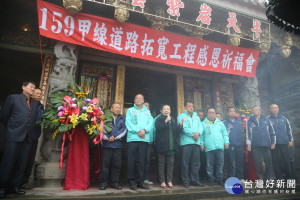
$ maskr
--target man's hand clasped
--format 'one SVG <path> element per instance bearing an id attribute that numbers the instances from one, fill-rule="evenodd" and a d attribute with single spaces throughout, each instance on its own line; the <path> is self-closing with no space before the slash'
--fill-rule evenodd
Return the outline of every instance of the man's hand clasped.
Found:
<path id="1" fill-rule="evenodd" d="M 145 133 L 146 133 L 144 129 L 142 131 L 141 129 L 138 133 L 139 137 L 143 139 L 145 139 Z"/>

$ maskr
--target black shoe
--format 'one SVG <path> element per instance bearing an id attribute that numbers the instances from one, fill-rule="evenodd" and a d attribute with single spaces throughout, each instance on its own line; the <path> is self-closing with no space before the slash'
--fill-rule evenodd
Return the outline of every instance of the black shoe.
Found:
<path id="1" fill-rule="evenodd" d="M 116 184 L 112 184 L 112 188 L 118 190 L 122 190 L 122 186 L 118 183 L 114 183 Z"/>
<path id="2" fill-rule="evenodd" d="M 6 194 L 5 189 L 1 188 L 0 191 L 0 198 L 5 198 L 6 196 Z"/>
<path id="3" fill-rule="evenodd" d="M 213 186 L 214 184 L 214 182 L 212 181 L 208 181 L 208 186 Z"/>
<path id="4" fill-rule="evenodd" d="M 183 183 L 183 187 L 188 188 L 189 188 L 189 183 Z"/>
<path id="5" fill-rule="evenodd" d="M 198 182 L 190 184 L 193 186 L 200 187 L 205 187 L 205 185 L 200 182 Z"/>
<path id="6" fill-rule="evenodd" d="M 137 188 L 146 189 L 150 189 L 149 186 L 148 186 L 143 183 L 142 184 L 138 184 L 137 187 Z"/>
<path id="7" fill-rule="evenodd" d="M 129 189 L 133 190 L 137 190 L 137 186 L 134 184 L 130 184 L 129 187 Z"/>
<path id="8" fill-rule="evenodd" d="M 25 191 L 22 191 L 18 188 L 14 188 L 10 190 L 9 191 L 10 195 L 11 194 L 24 195 L 25 193 Z"/>
<path id="9" fill-rule="evenodd" d="M 101 185 L 100 183 L 99 190 L 106 190 L 107 186 L 107 184 L 103 183 Z"/>

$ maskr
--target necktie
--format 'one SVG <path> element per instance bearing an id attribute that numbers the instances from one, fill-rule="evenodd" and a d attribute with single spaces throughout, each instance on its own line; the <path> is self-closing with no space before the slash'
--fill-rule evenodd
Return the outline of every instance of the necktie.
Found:
<path id="1" fill-rule="evenodd" d="M 27 102 L 29 109 L 31 109 L 30 104 L 30 98 L 27 98 Z"/>

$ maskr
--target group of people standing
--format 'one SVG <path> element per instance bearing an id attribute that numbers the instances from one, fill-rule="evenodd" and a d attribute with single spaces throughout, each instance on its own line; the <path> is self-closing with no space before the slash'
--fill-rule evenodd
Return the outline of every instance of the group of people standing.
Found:
<path id="1" fill-rule="evenodd" d="M 128 109 L 125 118 L 120 114 L 121 110 L 120 104 L 114 103 L 111 107 L 114 117 L 112 132 L 104 137 L 102 148 L 102 169 L 100 173 L 100 190 L 105 190 L 109 184 L 116 189 L 122 189 L 119 180 L 123 144 L 127 136 L 127 173 L 130 190 L 134 190 L 138 188 L 149 189 L 147 177 L 149 168 L 149 150 L 152 143 L 156 152 L 157 158 L 158 179 L 162 188 L 173 187 L 174 154 L 180 149 L 180 177 L 183 186 L 187 188 L 191 186 L 205 187 L 201 179 L 205 177 L 208 181 L 207 186 L 217 185 L 224 186 L 224 179 L 223 170 L 227 172 L 227 177 L 236 177 L 243 181 L 244 177 L 244 146 L 246 142 L 248 151 L 252 151 L 254 158 L 258 179 L 263 180 L 272 180 L 272 161 L 274 166 L 276 179 L 292 178 L 288 147 L 293 145 L 293 138 L 289 121 L 279 113 L 279 108 L 275 103 L 270 106 L 271 115 L 267 117 L 261 115 L 261 110 L 258 106 L 253 107 L 253 114 L 248 120 L 245 128 L 242 121 L 238 118 L 235 107 L 228 107 L 227 119 L 223 121 L 213 108 L 208 108 L 206 119 L 203 112 L 194 112 L 194 102 L 185 102 L 185 111 L 176 118 L 171 115 L 171 105 L 162 105 L 159 116 L 152 118 L 149 108 L 149 103 L 145 103 L 143 94 L 136 94 L 134 101 L 134 106 Z M 201 164 L 206 164 L 205 175 L 201 176 Z M 227 160 L 227 165 L 224 169 L 224 156 Z M 265 164 L 264 171 L 262 165 L 263 160 Z M 282 171 L 281 163 L 285 163 Z M 202 155 L 206 155 L 203 161 Z"/>
<path id="2" fill-rule="evenodd" d="M 112 128 L 111 132 L 104 135 L 102 143 L 100 181 L 99 190 L 105 190 L 110 183 L 112 188 L 122 190 L 119 180 L 122 163 L 122 155 L 124 144 L 127 143 L 127 173 L 130 190 L 134 190 L 138 188 L 149 189 L 148 182 L 149 160 L 151 144 L 153 143 L 157 156 L 158 179 L 162 188 L 173 187 L 174 154 L 180 150 L 180 177 L 183 186 L 187 188 L 191 186 L 205 187 L 202 180 L 207 177 L 209 187 L 216 184 L 223 186 L 224 177 L 223 172 L 225 155 L 228 161 L 226 169 L 228 177 L 235 177 L 244 180 L 244 143 L 246 143 L 248 151 L 252 151 L 254 158 L 258 179 L 272 180 L 272 162 L 274 166 L 276 179 L 292 178 L 292 172 L 289 160 L 289 153 L 288 146 L 293 146 L 294 141 L 289 121 L 279 113 L 279 108 L 275 103 L 270 106 L 271 115 L 267 117 L 263 116 L 259 107 L 253 107 L 253 114 L 247 122 L 246 129 L 241 120 L 236 117 L 236 111 L 234 107 L 229 107 L 226 120 L 222 120 L 214 108 L 208 108 L 205 119 L 203 112 L 194 113 L 194 104 L 188 100 L 185 104 L 185 110 L 176 118 L 172 116 L 170 105 L 162 105 L 161 112 L 157 117 L 153 118 L 149 109 L 149 103 L 145 103 L 143 94 L 136 94 L 134 101 L 134 106 L 128 109 L 125 117 L 121 114 L 121 104 L 113 103 L 110 109 L 113 114 Z M 0 119 L 6 128 L 5 150 L 0 165 L 0 197 L 5 197 L 6 193 L 24 194 L 25 192 L 20 190 L 20 185 L 27 182 L 32 168 L 37 147 L 37 141 L 41 133 L 41 128 L 34 123 L 40 120 L 45 108 L 40 102 L 41 97 L 41 90 L 32 82 L 25 82 L 22 87 L 23 93 L 15 95 L 10 95 L 1 109 Z M 200 165 L 206 165 L 205 171 L 200 171 Z M 263 171 L 262 160 L 266 165 Z M 243 135 L 245 128 L 246 136 Z"/>

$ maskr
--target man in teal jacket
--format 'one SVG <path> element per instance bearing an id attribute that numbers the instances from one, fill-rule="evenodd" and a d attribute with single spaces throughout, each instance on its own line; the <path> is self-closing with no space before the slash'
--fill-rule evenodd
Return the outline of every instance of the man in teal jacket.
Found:
<path id="1" fill-rule="evenodd" d="M 182 156 L 181 157 L 182 161 L 181 162 L 181 177 L 182 183 L 184 187 L 188 188 L 190 184 L 194 186 L 205 187 L 199 180 L 200 158 L 200 140 L 199 138 L 202 134 L 203 130 L 200 119 L 194 111 L 194 107 L 193 103 L 188 101 L 185 105 L 185 109 L 184 113 L 183 113 L 178 116 L 177 122 L 179 125 L 181 121 L 184 120 L 183 125 L 183 130 L 180 134 L 180 144 Z"/>
<path id="2" fill-rule="evenodd" d="M 127 135 L 127 156 L 128 174 L 129 188 L 132 190 L 136 190 L 137 188 L 148 189 L 150 188 L 144 184 L 145 160 L 147 150 L 150 140 L 150 135 L 152 131 L 153 127 L 153 119 L 150 112 L 143 103 L 144 103 L 144 99 L 143 95 L 139 94 L 135 96 L 134 104 L 135 102 L 134 107 L 129 108 L 126 114 L 126 126 L 128 130 Z"/>
<path id="3" fill-rule="evenodd" d="M 209 186 L 213 186 L 215 180 L 219 186 L 224 186 L 223 177 L 224 153 L 224 148 L 228 150 L 229 143 L 229 139 L 227 131 L 224 123 L 219 120 L 216 116 L 216 112 L 214 108 L 209 108 L 207 112 L 207 118 L 202 122 L 204 133 L 200 135 L 200 139 L 201 151 L 205 149 L 207 161 L 207 173 L 209 181 Z M 214 168 L 216 172 L 214 177 Z"/>

